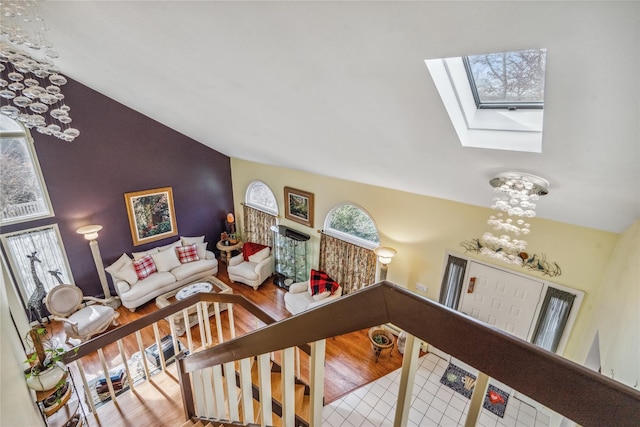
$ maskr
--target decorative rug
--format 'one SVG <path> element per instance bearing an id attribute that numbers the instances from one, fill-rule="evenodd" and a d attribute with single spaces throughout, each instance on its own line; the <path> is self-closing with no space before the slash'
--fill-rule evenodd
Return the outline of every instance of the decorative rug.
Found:
<path id="1" fill-rule="evenodd" d="M 455 365 L 450 363 L 440 381 L 443 384 L 469 399 L 471 397 L 476 380 L 476 376 Z M 483 407 L 498 416 L 503 418 L 510 394 L 490 384 L 485 397 Z"/>

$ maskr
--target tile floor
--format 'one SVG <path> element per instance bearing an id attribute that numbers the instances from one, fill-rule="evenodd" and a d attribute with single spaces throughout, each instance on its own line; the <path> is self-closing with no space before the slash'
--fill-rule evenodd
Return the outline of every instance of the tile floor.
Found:
<path id="1" fill-rule="evenodd" d="M 411 408 L 409 414 L 408 426 L 435 427 L 452 427 L 463 426 L 468 410 L 469 400 L 439 382 L 449 363 L 434 354 L 429 353 L 421 358 L 416 374 Z M 397 391 L 400 377 L 399 369 L 325 406 L 323 412 L 323 427 L 340 427 L 361 426 L 365 427 L 382 426 L 392 426 L 395 413 Z M 550 416 L 519 400 L 511 394 L 503 419 L 483 409 L 479 418 L 478 426 L 485 427 L 548 427 L 550 422 Z"/>

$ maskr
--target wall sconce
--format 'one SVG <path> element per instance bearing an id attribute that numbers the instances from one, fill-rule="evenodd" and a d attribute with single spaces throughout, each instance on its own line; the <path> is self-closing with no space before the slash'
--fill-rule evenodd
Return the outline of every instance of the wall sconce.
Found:
<path id="1" fill-rule="evenodd" d="M 392 260 L 393 257 L 397 254 L 396 250 L 390 247 L 381 247 L 374 248 L 374 252 L 377 257 L 380 264 L 380 275 L 379 280 L 381 281 L 386 280 L 387 276 L 388 265 Z"/>
<path id="2" fill-rule="evenodd" d="M 90 246 L 94 261 L 103 290 L 107 305 L 115 309 L 121 305 L 120 299 L 111 295 L 106 276 L 99 248 L 97 240 L 99 231 L 103 228 L 101 225 L 88 225 L 77 229 L 76 232 L 83 235 L 85 239 L 89 241 Z"/>

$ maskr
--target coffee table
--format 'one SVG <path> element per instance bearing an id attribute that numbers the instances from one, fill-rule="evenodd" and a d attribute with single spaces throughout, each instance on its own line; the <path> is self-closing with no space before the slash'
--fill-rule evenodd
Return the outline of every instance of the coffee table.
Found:
<path id="1" fill-rule="evenodd" d="M 175 302 L 199 292 L 212 292 L 228 294 L 233 294 L 232 288 L 213 276 L 207 276 L 182 287 L 161 295 L 156 298 L 156 304 L 158 308 L 163 308 Z M 169 322 L 173 322 L 175 326 L 175 331 L 178 336 L 183 335 L 186 331 L 183 314 L 180 312 L 165 318 Z M 197 309 L 195 305 L 188 309 L 189 327 L 195 326 L 198 322 Z M 207 306 L 209 317 L 214 316 L 215 312 L 213 305 L 215 303 L 209 303 Z M 226 303 L 220 303 L 220 310 L 221 312 L 227 309 Z"/>

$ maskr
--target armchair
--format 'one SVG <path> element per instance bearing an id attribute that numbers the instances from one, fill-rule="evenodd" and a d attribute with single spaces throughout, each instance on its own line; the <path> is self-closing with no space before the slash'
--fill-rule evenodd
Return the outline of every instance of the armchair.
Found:
<path id="1" fill-rule="evenodd" d="M 64 330 L 66 335 L 66 339 L 65 343 L 71 345 L 69 340 L 73 338 L 85 341 L 95 335 L 105 331 L 110 324 L 117 325 L 117 318 L 120 314 L 111 307 L 100 304 L 105 304 L 106 300 L 90 297 L 85 297 L 81 289 L 74 285 L 66 284 L 62 284 L 55 287 L 49 291 L 46 297 L 45 302 L 46 307 L 53 316 L 53 319 L 64 323 Z M 84 301 L 92 301 L 97 303 L 85 307 L 81 307 Z"/>
<path id="2" fill-rule="evenodd" d="M 258 252 L 249 256 L 247 261 L 242 253 L 233 257 L 229 260 L 227 270 L 229 278 L 232 282 L 238 282 L 246 284 L 257 290 L 260 285 L 269 277 L 274 273 L 274 260 L 269 247 L 266 247 Z"/>
<path id="3" fill-rule="evenodd" d="M 294 315 L 299 313 L 319 306 L 337 299 L 342 296 L 342 286 L 339 286 L 334 292 L 334 293 L 324 297 L 311 295 L 310 281 L 308 280 L 303 282 L 293 283 L 289 288 L 288 292 L 284 295 L 285 307 L 290 313 Z"/>

